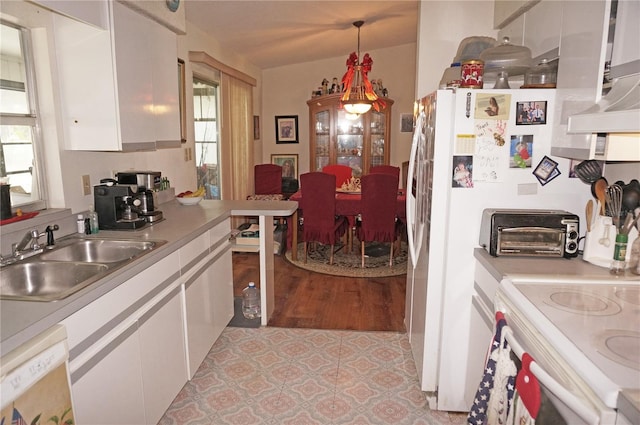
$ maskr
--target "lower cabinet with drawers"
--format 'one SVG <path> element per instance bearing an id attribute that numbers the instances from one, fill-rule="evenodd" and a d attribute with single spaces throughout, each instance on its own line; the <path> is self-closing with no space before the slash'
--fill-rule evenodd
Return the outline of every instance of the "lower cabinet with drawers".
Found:
<path id="1" fill-rule="evenodd" d="M 67 328 L 70 357 L 70 373 L 76 423 L 95 424 L 119 424 L 128 425 L 157 423 L 183 386 L 193 375 L 213 344 L 233 315 L 233 283 L 231 245 L 228 241 L 230 222 L 226 219 L 211 230 L 158 261 L 150 267 L 62 321 Z"/>

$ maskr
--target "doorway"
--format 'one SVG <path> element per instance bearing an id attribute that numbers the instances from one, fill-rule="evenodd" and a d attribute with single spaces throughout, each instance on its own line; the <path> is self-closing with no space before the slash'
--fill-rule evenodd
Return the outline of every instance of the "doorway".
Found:
<path id="1" fill-rule="evenodd" d="M 205 186 L 206 191 L 205 199 L 220 199 L 220 172 L 219 165 L 220 151 L 219 88 L 219 84 L 205 79 L 193 77 L 193 86 L 194 120 L 197 187 Z"/>

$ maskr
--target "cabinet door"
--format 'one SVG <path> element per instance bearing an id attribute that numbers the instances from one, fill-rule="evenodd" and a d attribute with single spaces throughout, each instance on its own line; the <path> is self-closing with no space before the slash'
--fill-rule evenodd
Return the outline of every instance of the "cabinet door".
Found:
<path id="1" fill-rule="evenodd" d="M 232 266 L 232 251 L 228 248 L 210 268 L 210 276 L 213 282 L 214 290 L 212 295 L 213 321 L 213 333 L 217 339 L 234 315 L 233 275 Z"/>
<path id="2" fill-rule="evenodd" d="M 117 97 L 114 89 L 115 83 L 110 32 L 93 27 L 58 14 L 53 14 L 57 66 L 60 89 L 62 124 L 65 135 L 65 148 L 71 150 L 117 151 L 121 149 L 116 107 Z"/>
<path id="3" fill-rule="evenodd" d="M 554 1 L 541 1 L 525 14 L 524 39 L 524 45 L 530 48 L 532 57 L 535 58 L 548 52 L 559 48 L 563 16 L 562 9 L 562 3 Z"/>
<path id="4" fill-rule="evenodd" d="M 183 317 L 183 312 L 181 298 L 181 286 L 177 286 L 168 294 L 153 308 L 141 316 L 138 321 L 144 391 L 144 403 L 147 423 L 157 423 L 188 379 L 185 351 Z"/>
<path id="5" fill-rule="evenodd" d="M 338 109 L 336 114 L 337 118 L 336 135 L 336 158 L 335 163 L 342 165 L 351 166 L 353 177 L 361 177 L 365 166 L 363 161 L 364 141 L 365 134 L 364 127 L 365 118 L 363 114 L 354 119 L 349 119 L 346 112 L 342 109 Z"/>
<path id="6" fill-rule="evenodd" d="M 82 366 L 71 374 L 72 389 L 75 419 L 77 424 L 111 424 L 134 425 L 147 423 L 145 419 L 140 347 L 137 330 L 137 325 L 134 321 L 132 325 L 106 345 Z"/>
<path id="7" fill-rule="evenodd" d="M 113 34 L 115 45 L 116 74 L 119 112 L 119 118 L 123 143 L 149 143 L 155 141 L 155 133 L 153 117 L 153 67 L 152 52 L 155 52 L 156 42 L 153 37 L 151 21 L 118 2 L 113 2 Z"/>
<path id="8" fill-rule="evenodd" d="M 158 47 L 152 56 L 153 65 L 152 69 L 153 91 L 155 139 L 157 148 L 181 147 L 180 127 L 179 94 L 177 52 L 177 38 L 173 32 L 161 25 L 151 21 L 154 44 Z"/>
<path id="9" fill-rule="evenodd" d="M 185 293 L 189 374 L 193 376 L 209 351 L 211 347 L 233 315 L 233 286 L 231 252 L 229 248 L 217 254 L 212 254 L 201 269 L 185 282 Z"/>
<path id="10" fill-rule="evenodd" d="M 367 171 L 373 166 L 389 164 L 388 142 L 387 137 L 387 113 L 372 111 L 370 117 L 370 123 L 369 127 L 370 133 L 370 147 L 368 165 Z"/>
<path id="11" fill-rule="evenodd" d="M 324 166 L 329 165 L 331 156 L 331 109 L 327 108 L 313 113 L 312 120 L 313 128 L 311 129 L 312 139 L 313 142 L 311 148 L 315 155 L 312 155 L 311 171 L 321 171 Z"/>

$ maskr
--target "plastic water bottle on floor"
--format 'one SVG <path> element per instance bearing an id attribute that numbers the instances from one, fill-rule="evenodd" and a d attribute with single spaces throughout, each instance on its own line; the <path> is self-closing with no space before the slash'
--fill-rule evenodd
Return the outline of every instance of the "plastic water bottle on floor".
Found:
<path id="1" fill-rule="evenodd" d="M 254 282 L 250 282 L 248 286 L 243 290 L 242 295 L 242 311 L 245 318 L 250 319 L 261 318 L 260 293 Z"/>

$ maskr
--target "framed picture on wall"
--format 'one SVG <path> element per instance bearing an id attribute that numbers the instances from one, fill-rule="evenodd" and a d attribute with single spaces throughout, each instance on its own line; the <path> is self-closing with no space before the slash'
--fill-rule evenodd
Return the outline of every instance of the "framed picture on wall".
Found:
<path id="1" fill-rule="evenodd" d="M 275 116 L 276 138 L 276 144 L 289 143 L 298 143 L 298 115 L 294 116 Z"/>
<path id="2" fill-rule="evenodd" d="M 282 178 L 298 178 L 298 154 L 271 154 L 271 163 L 278 165 L 282 167 Z"/>

